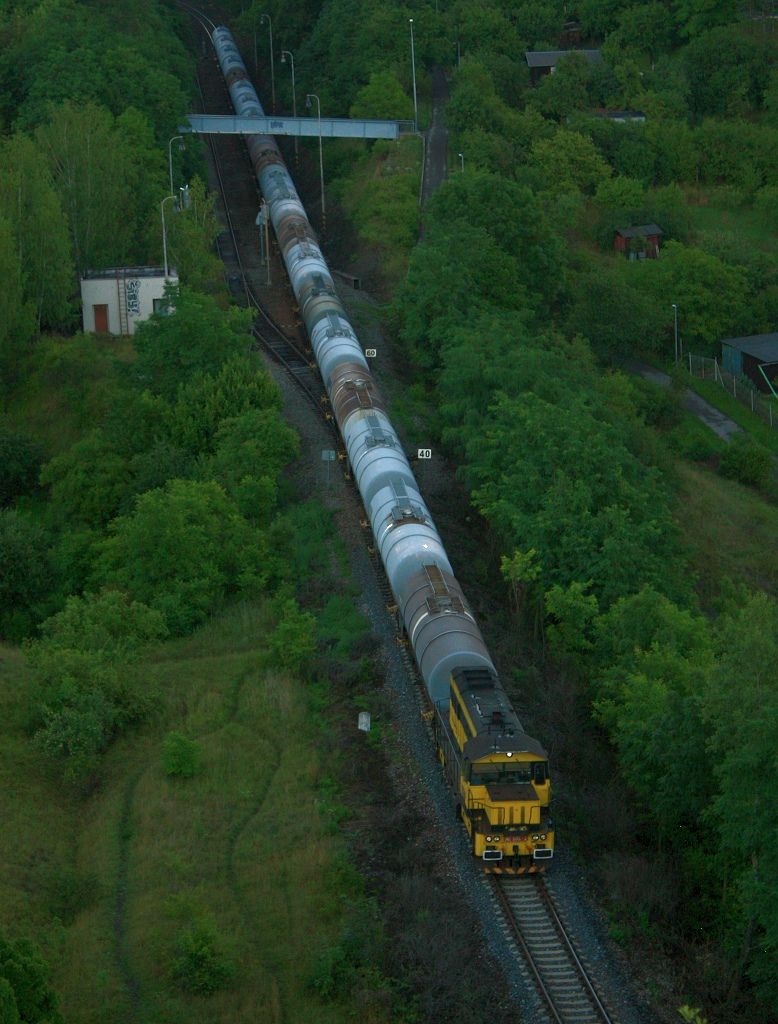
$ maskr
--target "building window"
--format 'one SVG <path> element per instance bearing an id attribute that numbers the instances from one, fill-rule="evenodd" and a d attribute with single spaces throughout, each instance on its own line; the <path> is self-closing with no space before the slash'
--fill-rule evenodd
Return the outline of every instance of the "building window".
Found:
<path id="1" fill-rule="evenodd" d="M 169 306 L 165 298 L 155 298 L 153 301 L 153 314 L 168 315 L 169 313 Z"/>

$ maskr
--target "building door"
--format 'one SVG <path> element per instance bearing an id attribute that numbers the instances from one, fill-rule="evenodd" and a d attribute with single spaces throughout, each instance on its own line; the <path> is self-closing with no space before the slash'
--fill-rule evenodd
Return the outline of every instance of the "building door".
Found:
<path id="1" fill-rule="evenodd" d="M 95 329 L 95 333 L 108 333 L 108 304 L 93 304 Z"/>

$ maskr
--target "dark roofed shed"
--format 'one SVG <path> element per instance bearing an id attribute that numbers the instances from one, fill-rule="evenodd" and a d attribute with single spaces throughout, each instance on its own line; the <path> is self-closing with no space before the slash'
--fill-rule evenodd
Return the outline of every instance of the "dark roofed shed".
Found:
<path id="1" fill-rule="evenodd" d="M 749 378 L 759 390 L 770 394 L 770 387 L 764 377 L 774 382 L 778 379 L 778 332 L 722 340 L 722 362 L 724 369 L 736 377 L 743 375 Z"/>

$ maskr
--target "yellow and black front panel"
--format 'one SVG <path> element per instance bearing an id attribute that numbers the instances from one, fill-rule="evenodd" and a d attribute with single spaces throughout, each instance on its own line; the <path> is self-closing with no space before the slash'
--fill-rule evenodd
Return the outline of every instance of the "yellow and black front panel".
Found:
<path id="1" fill-rule="evenodd" d="M 554 837 L 549 811 L 550 787 L 546 762 L 529 753 L 513 754 L 502 753 L 492 755 L 468 766 L 461 779 L 463 804 L 469 816 L 474 855 L 483 860 L 485 867 L 499 867 L 503 870 L 541 870 L 553 855 Z"/>

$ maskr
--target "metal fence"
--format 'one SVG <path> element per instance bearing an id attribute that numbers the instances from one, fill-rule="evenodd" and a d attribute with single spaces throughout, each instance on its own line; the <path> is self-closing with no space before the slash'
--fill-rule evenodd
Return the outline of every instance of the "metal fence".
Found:
<path id="1" fill-rule="evenodd" d="M 765 395 L 756 389 L 748 378 L 741 376 L 735 376 L 720 367 L 718 359 L 687 353 L 689 374 L 702 379 L 707 379 L 715 382 L 749 409 L 768 423 L 773 429 L 778 429 L 778 402 L 771 396 Z"/>

